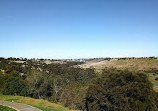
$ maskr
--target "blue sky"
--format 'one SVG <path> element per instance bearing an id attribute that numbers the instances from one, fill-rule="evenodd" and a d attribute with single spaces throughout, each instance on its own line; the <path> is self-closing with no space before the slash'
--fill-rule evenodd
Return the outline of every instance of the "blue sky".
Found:
<path id="1" fill-rule="evenodd" d="M 105 57 L 127 57 L 154 56 L 158 56 L 158 0 L 0 0 L 0 56 L 5 57 L 16 57 L 39 58 L 49 58 L 53 59 L 72 58 L 82 58 Z"/>

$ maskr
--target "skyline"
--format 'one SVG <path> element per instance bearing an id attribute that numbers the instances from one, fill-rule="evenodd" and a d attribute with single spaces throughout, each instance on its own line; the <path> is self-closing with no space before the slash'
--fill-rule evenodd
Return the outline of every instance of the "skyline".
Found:
<path id="1" fill-rule="evenodd" d="M 0 0 L 0 41 L 1 39 L 0 48 L 1 52 L 0 56 L 5 57 L 44 58 L 53 59 L 97 58 L 100 57 L 149 57 L 153 56 L 158 57 L 158 52 L 157 50 L 158 46 L 157 42 L 158 40 L 158 1 L 154 0 L 149 1 L 147 0 L 122 0 L 118 1 L 116 0 L 108 1 L 110 0 L 103 1 L 91 0 L 66 0 L 68 1 L 60 0 L 47 1 L 41 0 L 26 0 L 22 1 L 18 0 Z"/>

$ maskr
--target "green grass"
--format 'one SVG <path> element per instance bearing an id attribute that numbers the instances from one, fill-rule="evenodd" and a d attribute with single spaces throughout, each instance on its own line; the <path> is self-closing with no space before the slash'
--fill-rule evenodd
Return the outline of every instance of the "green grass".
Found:
<path id="1" fill-rule="evenodd" d="M 44 111 L 71 111 L 73 110 L 69 110 L 68 108 L 66 108 L 63 106 L 59 104 L 52 103 L 46 100 L 40 99 L 35 99 L 28 97 L 18 96 L 4 95 L 0 94 L 0 100 L 15 102 L 20 103 L 27 104 L 38 108 Z"/>
<path id="2" fill-rule="evenodd" d="M 0 111 L 17 111 L 15 109 L 9 108 L 10 107 L 0 105 Z"/>
<path id="3" fill-rule="evenodd" d="M 35 106 L 33 107 L 36 107 L 42 110 L 43 111 L 66 111 L 68 110 L 62 109 L 55 109 L 47 107 Z"/>

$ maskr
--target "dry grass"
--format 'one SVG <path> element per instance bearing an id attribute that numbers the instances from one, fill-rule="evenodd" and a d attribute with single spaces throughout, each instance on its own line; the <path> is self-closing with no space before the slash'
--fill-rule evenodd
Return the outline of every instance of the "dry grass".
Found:
<path id="1" fill-rule="evenodd" d="M 145 72 L 147 74 L 148 74 L 149 77 L 148 77 L 151 82 L 153 83 L 153 87 L 156 92 L 158 92 L 158 80 L 155 80 L 156 76 L 158 78 L 158 73 L 157 71 L 157 75 L 153 75 L 154 72 L 155 74 L 154 70 L 158 71 L 158 63 L 158 59 L 143 58 L 141 59 L 132 59 L 120 60 L 114 59 L 109 61 L 105 60 L 99 61 L 89 61 L 86 63 L 79 66 L 83 68 L 88 68 L 92 67 L 96 69 L 97 72 L 100 72 L 98 73 L 99 75 L 102 70 L 102 69 L 107 68 L 116 68 L 122 70 L 128 69 L 130 71 L 136 71 L 140 72 L 138 71 Z M 148 72 L 153 72 L 151 73 L 151 74 Z"/>
<path id="2" fill-rule="evenodd" d="M 143 71 L 141 70 L 146 71 L 153 69 L 158 69 L 158 59 L 152 59 L 146 58 L 144 59 L 134 59 L 120 60 L 114 59 L 116 60 L 109 60 L 111 61 L 104 60 L 97 62 L 89 62 L 85 64 L 83 64 L 79 67 L 88 68 L 92 67 L 94 68 L 98 71 L 104 69 L 105 67 L 110 68 L 112 67 L 120 69 L 129 69 L 131 71 Z"/>

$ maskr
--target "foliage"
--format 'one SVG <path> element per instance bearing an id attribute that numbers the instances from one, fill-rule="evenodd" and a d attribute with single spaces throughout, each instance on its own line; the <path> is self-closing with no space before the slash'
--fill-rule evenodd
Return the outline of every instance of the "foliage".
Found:
<path id="1" fill-rule="evenodd" d="M 65 105 L 66 106 L 68 106 L 72 108 L 73 109 L 77 109 L 81 110 L 84 109 L 83 106 L 84 105 L 83 101 L 85 97 L 85 93 L 88 87 L 84 84 L 79 82 L 77 83 L 78 82 L 74 82 L 74 83 L 69 85 L 65 87 L 62 93 L 59 101 Z"/>
<path id="2" fill-rule="evenodd" d="M 0 70 L 0 91 L 4 90 L 3 89 L 5 79 L 4 76 Z"/>
<path id="3" fill-rule="evenodd" d="M 156 104 L 157 109 L 158 107 L 158 92 L 154 92 L 153 96 L 154 96 Z"/>
<path id="4" fill-rule="evenodd" d="M 15 78 L 10 78 L 5 81 L 4 87 L 3 94 L 11 95 L 15 95 L 26 96 L 28 95 L 28 88 L 25 82 L 20 79 L 19 77 L 13 77 Z"/>
<path id="5" fill-rule="evenodd" d="M 158 77 L 156 77 L 155 80 L 158 80 Z"/>
<path id="6" fill-rule="evenodd" d="M 156 111 L 155 101 L 153 95 L 154 92 L 152 88 L 152 85 L 144 74 L 135 74 L 128 71 L 125 71 L 114 70 L 110 71 L 103 71 L 103 72 L 102 76 L 98 78 L 94 81 L 92 85 L 90 85 L 86 96 L 86 106 L 88 111 L 134 111 Z"/>
<path id="7" fill-rule="evenodd" d="M 54 62 L 53 60 L 49 60 L 51 64 L 46 64 L 45 59 L 39 59 L 13 58 L 6 59 L 4 58 L 0 58 L 0 91 L 3 91 L 3 94 L 18 95 L 28 96 L 33 98 L 40 99 L 44 99 L 53 102 L 57 103 L 59 102 L 65 106 L 74 109 L 80 109 L 81 111 L 85 111 L 86 104 L 85 103 L 86 94 L 87 90 L 90 91 L 90 87 L 88 90 L 88 86 L 92 87 L 93 85 L 96 89 L 101 90 L 104 85 L 98 86 L 106 81 L 105 85 L 110 85 L 108 89 L 105 94 L 112 93 L 111 97 L 118 98 L 113 100 L 117 101 L 118 99 L 122 102 L 115 102 L 113 107 L 117 104 L 125 104 L 125 109 L 128 101 L 130 100 L 126 96 L 126 88 L 130 90 L 127 91 L 131 92 L 136 89 L 135 95 L 141 96 L 139 94 L 139 90 L 142 86 L 142 92 L 147 88 L 152 87 L 150 81 L 148 86 L 143 80 L 146 81 L 146 77 L 142 76 L 142 80 L 138 82 L 139 76 L 135 78 L 126 83 L 125 80 L 126 75 L 120 75 L 121 71 L 117 70 L 113 68 L 109 70 L 109 67 L 103 70 L 103 75 L 101 76 L 96 74 L 94 68 L 86 68 L 86 69 L 76 66 L 84 63 L 82 62 L 71 62 L 66 61 Z M 143 59 L 129 58 L 124 60 L 112 61 L 111 62 L 111 58 L 105 58 L 105 62 L 112 63 L 111 66 L 121 66 L 121 69 L 123 65 L 130 66 L 132 72 L 141 64 L 145 65 L 144 62 L 148 64 L 146 66 L 151 66 L 154 62 L 154 67 L 146 69 L 145 67 L 141 67 L 141 69 L 145 69 L 147 73 L 152 73 L 157 74 L 158 70 L 154 68 L 155 66 L 157 67 L 157 59 Z M 46 102 L 43 102 L 39 104 L 31 104 L 37 107 L 40 107 L 40 105 L 44 104 L 42 107 L 45 111 L 49 111 L 49 103 L 45 104 Z M 13 100 L 18 102 L 22 102 L 27 104 L 32 103 L 31 99 L 22 100 L 22 99 L 15 100 L 18 98 L 11 99 L 11 98 L 7 100 Z M 132 101 L 129 107 L 137 100 L 130 96 Z M 95 59 L 92 61 L 101 61 L 104 59 L 100 58 L 101 59 Z M 129 75 L 129 71 L 121 73 Z M 144 107 L 148 105 L 147 102 L 141 106 Z M 147 94 L 141 93 L 148 98 L 149 97 Z M 92 92 L 98 91 L 91 88 Z M 153 76 L 154 80 L 158 76 Z M 119 78 L 122 83 L 115 81 L 118 80 L 119 82 Z M 125 97 L 116 96 L 118 94 Z M 136 68 L 131 65 L 135 64 Z M 131 89 L 136 85 L 135 89 Z M 157 97 L 155 93 L 153 97 Z M 98 92 L 98 95 L 101 94 L 101 92 Z M 96 81 L 97 75 L 99 77 Z M 100 82 L 97 84 L 97 80 Z M 116 83 L 113 86 L 112 83 Z M 102 91 L 103 94 L 106 91 Z M 133 79 L 133 74 L 131 72 Z M 24 101 L 29 101 L 25 103 Z M 57 109 L 53 107 L 52 109 Z M 106 86 L 104 89 L 108 87 Z M 140 104 L 138 100 L 138 104 Z M 109 75 L 116 75 L 112 76 Z M 124 69 L 127 67 L 123 68 Z"/>
<path id="8" fill-rule="evenodd" d="M 80 65 L 84 63 L 85 62 L 74 62 L 76 61 L 72 62 L 69 62 L 71 61 L 65 63 L 69 66 Z"/>
<path id="9" fill-rule="evenodd" d="M 44 73 L 39 72 L 39 71 L 34 70 L 32 71 L 31 71 L 27 78 L 27 82 L 29 86 L 29 92 L 31 97 L 38 99 L 49 99 L 47 98 L 52 96 L 53 87 L 51 83 L 51 77 L 48 75 Z"/>

